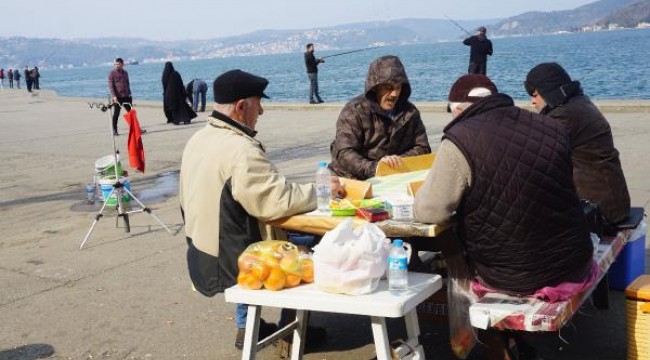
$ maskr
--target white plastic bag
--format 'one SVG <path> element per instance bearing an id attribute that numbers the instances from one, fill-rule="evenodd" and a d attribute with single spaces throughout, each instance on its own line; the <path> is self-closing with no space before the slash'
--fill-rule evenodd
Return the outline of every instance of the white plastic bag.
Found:
<path id="1" fill-rule="evenodd" d="M 326 233 L 318 245 L 314 247 L 313 259 L 314 267 L 314 283 L 321 291 L 356 295 L 369 293 L 375 290 L 381 277 L 385 274 L 387 266 L 387 259 L 390 243 L 381 229 L 372 223 L 367 223 L 355 229 L 352 228 L 352 223 L 351 219 L 346 219 L 332 230 Z"/>

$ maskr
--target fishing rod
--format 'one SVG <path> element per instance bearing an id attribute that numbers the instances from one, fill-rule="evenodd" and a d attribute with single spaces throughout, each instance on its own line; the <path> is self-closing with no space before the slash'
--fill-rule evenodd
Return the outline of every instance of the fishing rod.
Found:
<path id="1" fill-rule="evenodd" d="M 374 49 L 386 46 L 387 45 L 380 45 L 382 46 L 377 46 L 368 48 L 360 49 L 349 51 L 344 52 L 326 56 L 322 57 L 323 59 L 326 58 L 339 56 L 353 53 L 365 51 Z"/>
<path id="2" fill-rule="evenodd" d="M 46 64 L 49 59 L 55 54 L 57 53 L 59 49 L 58 48 L 53 51 L 44 59 L 39 62 L 40 65 Z"/>
<path id="3" fill-rule="evenodd" d="M 473 35 L 469 32 L 463 27 L 455 21 L 446 15 L 444 15 L 447 19 L 463 31 L 468 35 L 471 36 Z"/>

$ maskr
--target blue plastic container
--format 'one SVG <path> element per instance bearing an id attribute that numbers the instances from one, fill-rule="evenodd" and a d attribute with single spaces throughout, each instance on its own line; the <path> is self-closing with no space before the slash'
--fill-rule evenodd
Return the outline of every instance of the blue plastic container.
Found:
<path id="1" fill-rule="evenodd" d="M 634 239 L 626 244 L 617 258 L 610 268 L 608 274 L 609 288 L 624 291 L 635 279 L 644 273 L 645 269 L 645 263 L 646 251 L 645 247 L 646 239 L 645 231 L 640 238 Z"/>

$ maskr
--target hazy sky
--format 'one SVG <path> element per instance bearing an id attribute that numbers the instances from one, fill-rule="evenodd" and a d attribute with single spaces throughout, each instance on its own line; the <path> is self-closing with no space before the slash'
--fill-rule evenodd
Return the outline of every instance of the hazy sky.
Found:
<path id="1" fill-rule="evenodd" d="M 596 0 L 552 0 L 538 1 L 516 0 L 455 0 L 451 1 L 421 0 L 233 0 L 228 1 L 210 0 L 133 0 L 127 1 L 113 0 L 30 0 L 26 2 L 18 1 L 2 1 L 0 8 L 3 15 L 0 19 L 0 37 L 15 36 L 50 38 L 81 38 L 111 36 L 136 37 L 158 40 L 201 39 L 248 33 L 255 30 L 270 29 L 304 29 L 357 22 L 406 18 L 433 18 L 444 19 L 446 15 L 454 19 L 488 19 L 509 17 L 528 11 L 551 11 L 572 9 Z"/>

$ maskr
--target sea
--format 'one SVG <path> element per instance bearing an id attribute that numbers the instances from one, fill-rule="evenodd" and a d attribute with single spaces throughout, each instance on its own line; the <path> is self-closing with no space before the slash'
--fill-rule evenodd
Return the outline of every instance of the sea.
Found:
<path id="1" fill-rule="evenodd" d="M 594 99 L 650 99 L 650 29 L 623 30 L 504 38 L 493 38 L 494 55 L 488 59 L 487 73 L 501 92 L 509 94 L 516 100 L 528 100 L 523 84 L 527 71 L 541 62 L 558 62 L 566 69 L 573 79 L 580 80 L 586 93 Z M 396 55 L 403 61 L 412 89 L 411 100 L 417 102 L 445 101 L 450 87 L 456 79 L 467 72 L 469 49 L 460 40 L 430 44 L 390 46 L 365 49 L 343 49 L 339 51 L 319 51 L 316 43 L 316 57 L 327 57 L 319 67 L 320 96 L 327 102 L 344 102 L 363 92 L 368 66 L 372 60 L 384 55 Z M 270 82 L 266 92 L 271 98 L 266 102 L 303 103 L 308 101 L 309 85 L 302 53 L 230 57 L 198 60 L 174 61 L 174 66 L 186 83 L 195 78 L 204 78 L 209 84 L 222 72 L 232 69 L 240 69 L 268 78 Z M 41 74 L 41 88 L 55 90 L 59 95 L 69 97 L 108 98 L 107 75 L 112 68 L 108 66 L 56 69 L 42 69 Z M 134 100 L 162 101 L 161 76 L 165 62 L 125 66 L 129 73 Z M 364 50 L 336 56 L 331 56 L 354 50 Z M 207 98 L 212 99 L 211 84 Z"/>

